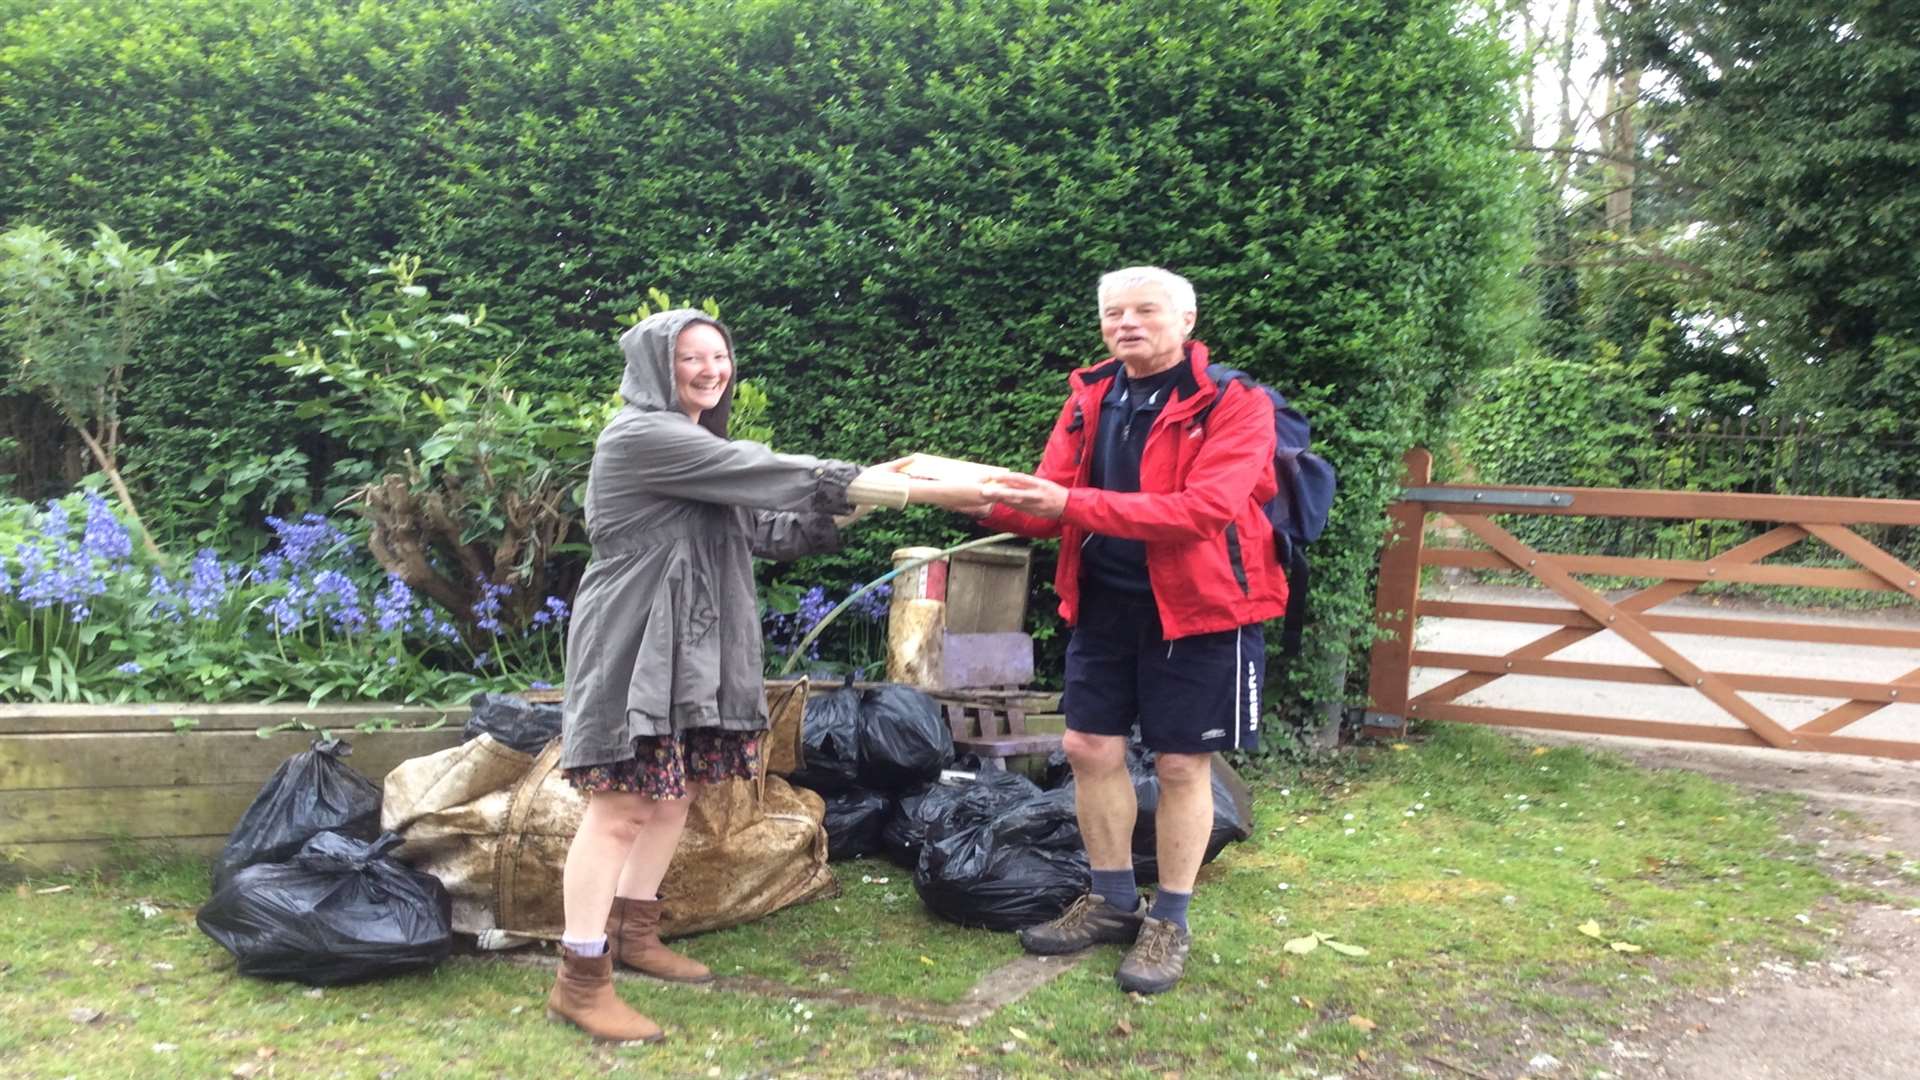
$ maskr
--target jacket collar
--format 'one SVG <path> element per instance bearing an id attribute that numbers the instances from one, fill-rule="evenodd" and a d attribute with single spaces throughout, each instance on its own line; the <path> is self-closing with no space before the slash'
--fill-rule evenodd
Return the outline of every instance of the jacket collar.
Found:
<path id="1" fill-rule="evenodd" d="M 1176 380 L 1172 399 L 1163 413 L 1163 421 L 1170 422 L 1180 420 L 1198 410 L 1218 392 L 1211 379 L 1205 377 L 1209 361 L 1207 347 L 1201 341 L 1189 340 L 1184 347 L 1186 356 L 1180 377 Z M 1124 364 L 1115 357 L 1076 371 L 1070 377 L 1071 384 L 1078 393 L 1093 389 L 1095 401 L 1106 392 L 1106 384 L 1123 370 Z"/>

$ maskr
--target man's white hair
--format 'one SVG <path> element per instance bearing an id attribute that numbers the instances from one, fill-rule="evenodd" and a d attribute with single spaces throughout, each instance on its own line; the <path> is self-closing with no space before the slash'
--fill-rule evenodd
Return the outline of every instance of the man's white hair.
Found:
<path id="1" fill-rule="evenodd" d="M 1198 312 L 1194 287 L 1186 278 L 1167 270 L 1153 266 L 1133 266 L 1105 273 L 1099 281 L 1097 296 L 1100 308 L 1104 308 L 1108 296 L 1116 291 L 1137 286 L 1152 286 L 1164 292 L 1176 313 Z"/>

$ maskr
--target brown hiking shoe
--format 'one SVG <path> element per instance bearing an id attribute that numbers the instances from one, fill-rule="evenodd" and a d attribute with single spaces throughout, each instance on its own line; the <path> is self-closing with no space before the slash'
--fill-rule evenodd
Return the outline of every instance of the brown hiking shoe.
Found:
<path id="1" fill-rule="evenodd" d="M 1122 990 L 1144 994 L 1158 993 L 1171 989 L 1180 982 L 1191 946 L 1191 934 L 1170 921 L 1145 917 L 1137 940 L 1120 965 L 1115 976 Z"/>
<path id="2" fill-rule="evenodd" d="M 548 1019 L 572 1024 L 600 1042 L 623 1045 L 659 1041 L 664 1038 L 662 1029 L 650 1019 L 632 1009 L 615 993 L 612 981 L 612 958 L 610 953 L 592 957 L 581 956 L 563 947 L 561 964 L 547 1004 Z"/>
<path id="3" fill-rule="evenodd" d="M 714 977 L 707 966 L 675 952 L 662 943 L 657 931 L 664 913 L 660 899 L 646 900 L 615 897 L 608 924 L 609 950 L 620 964 L 658 979 L 688 983 L 709 982 Z"/>
<path id="4" fill-rule="evenodd" d="M 1059 918 L 1019 931 L 1019 939 L 1026 952 L 1042 955 L 1054 955 L 1075 952 L 1095 944 L 1108 943 L 1130 944 L 1139 934 L 1147 906 L 1143 898 L 1134 912 L 1126 912 L 1115 907 L 1098 895 L 1088 893 L 1075 900 Z"/>

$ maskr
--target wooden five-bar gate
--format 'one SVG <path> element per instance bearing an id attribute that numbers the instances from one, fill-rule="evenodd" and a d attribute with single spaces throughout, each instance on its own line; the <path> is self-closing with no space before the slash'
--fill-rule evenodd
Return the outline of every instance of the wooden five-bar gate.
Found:
<path id="1" fill-rule="evenodd" d="M 1431 454 L 1416 449 L 1407 455 L 1407 490 L 1389 512 L 1395 527 L 1381 563 L 1375 616 L 1383 633 L 1373 649 L 1367 729 L 1376 736 L 1399 732 L 1411 718 L 1920 759 L 1920 721 L 1894 732 L 1909 738 L 1863 737 L 1846 729 L 1894 705 L 1920 704 L 1920 665 L 1884 682 L 1787 673 L 1709 672 L 1673 641 L 1699 635 L 1912 651 L 1901 666 L 1920 662 L 1920 624 L 1864 625 L 1657 613 L 1653 610 L 1710 582 L 1894 592 L 1920 603 L 1920 573 L 1856 531 L 1856 526 L 1920 526 L 1920 501 L 1609 489 L 1431 486 Z M 1510 514 L 1760 523 L 1773 527 L 1705 559 L 1661 559 L 1539 551 L 1493 520 Z M 1649 720 L 1462 703 L 1460 699 L 1512 675 L 1690 688 L 1732 718 L 1731 724 Z M 1420 598 L 1421 569 L 1430 566 L 1521 572 L 1566 603 L 1554 607 Z M 1553 628 L 1518 648 L 1497 654 L 1423 650 L 1415 645 L 1415 626 L 1421 616 L 1531 624 Z M 1572 646 L 1609 631 L 1652 660 L 1655 666 L 1581 662 L 1554 658 Z M 1834 701 L 1824 712 L 1789 727 L 1742 692 Z M 1802 541 L 1813 541 L 1847 557 L 1850 567 L 1763 563 Z M 1485 547 L 1427 545 L 1427 519 L 1441 513 Z M 1576 574 L 1658 582 L 1613 600 L 1578 580 Z M 1411 686 L 1416 669 L 1443 669 L 1460 673 L 1416 694 Z"/>

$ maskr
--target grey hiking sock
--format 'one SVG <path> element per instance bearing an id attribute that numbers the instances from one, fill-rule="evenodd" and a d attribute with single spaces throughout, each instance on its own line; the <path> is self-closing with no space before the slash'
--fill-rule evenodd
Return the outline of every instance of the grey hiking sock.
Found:
<path id="1" fill-rule="evenodd" d="M 1139 905 L 1139 893 L 1133 869 L 1128 867 L 1124 869 L 1112 870 L 1092 869 L 1092 875 L 1091 891 L 1102 898 L 1111 906 L 1123 912 L 1133 913 Z"/>
<path id="2" fill-rule="evenodd" d="M 1187 914 L 1192 896 L 1191 892 L 1178 892 L 1162 889 L 1156 893 L 1149 912 L 1149 917 L 1172 923 L 1184 931 L 1188 930 Z"/>

